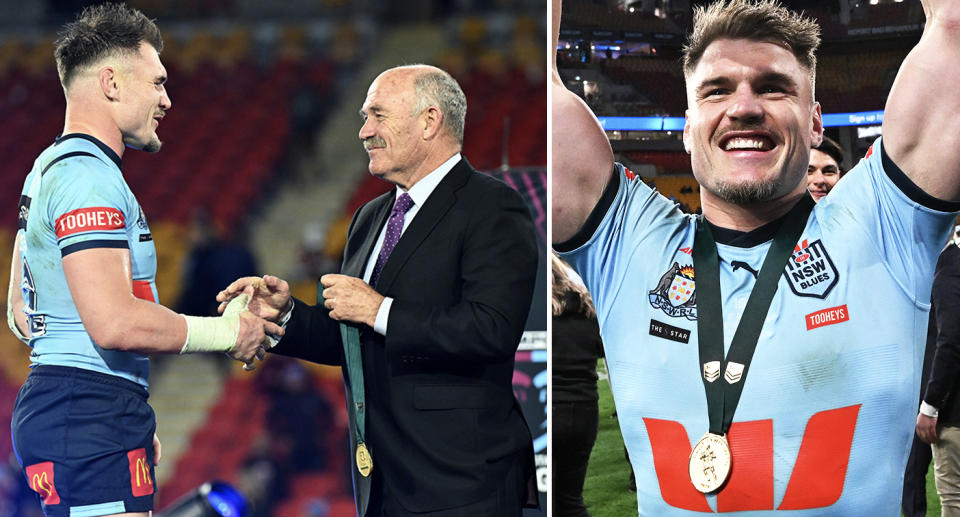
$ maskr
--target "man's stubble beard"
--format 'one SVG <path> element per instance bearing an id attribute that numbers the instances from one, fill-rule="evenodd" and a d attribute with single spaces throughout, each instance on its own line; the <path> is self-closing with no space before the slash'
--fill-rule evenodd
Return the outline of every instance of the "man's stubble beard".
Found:
<path id="1" fill-rule="evenodd" d="M 159 151 L 162 147 L 162 143 L 158 137 L 154 136 L 142 149 L 144 151 L 150 153 L 155 153 Z"/>
<path id="2" fill-rule="evenodd" d="M 713 190 L 716 195 L 725 201 L 737 205 L 748 205 L 770 200 L 774 198 L 784 182 L 783 177 L 760 181 L 752 181 L 736 183 L 732 183 L 723 181 L 718 181 Z"/>
<path id="3" fill-rule="evenodd" d="M 795 173 L 786 172 L 790 167 L 791 162 L 788 160 L 779 173 L 772 176 L 760 179 L 750 179 L 737 181 L 722 177 L 709 179 L 707 184 L 701 182 L 701 188 L 706 188 L 714 195 L 726 202 L 740 206 L 746 206 L 770 201 L 788 194 L 802 182 L 805 184 L 806 174 L 806 168 Z"/>

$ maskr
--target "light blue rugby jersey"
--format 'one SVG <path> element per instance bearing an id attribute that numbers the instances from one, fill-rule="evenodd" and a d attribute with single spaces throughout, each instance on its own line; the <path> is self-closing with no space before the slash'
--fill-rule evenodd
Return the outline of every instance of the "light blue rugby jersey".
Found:
<path id="1" fill-rule="evenodd" d="M 122 176 L 120 159 L 114 151 L 92 136 L 81 134 L 70 134 L 60 137 L 37 158 L 25 182 L 21 199 L 19 239 L 23 278 L 21 288 L 31 333 L 31 361 L 33 365 L 55 365 L 76 367 L 122 377 L 148 387 L 149 360 L 146 354 L 102 349 L 93 341 L 83 326 L 67 284 L 61 260 L 71 253 L 92 248 L 126 248 L 130 250 L 134 294 L 139 298 L 156 302 L 156 251 L 146 219 L 136 199 Z M 54 160 L 63 155 L 77 152 L 90 153 L 61 159 L 40 174 Z"/>
<path id="2" fill-rule="evenodd" d="M 689 450 L 708 430 L 708 414 L 699 360 L 692 250 L 696 218 L 682 213 L 673 204 L 619 165 L 609 188 L 579 235 L 557 247 L 585 281 L 596 304 L 620 426 L 636 476 L 640 516 L 687 516 L 711 512 L 764 515 L 776 510 L 798 516 L 899 515 L 903 474 L 914 428 L 934 266 L 960 205 L 936 200 L 919 190 L 883 153 L 879 138 L 865 157 L 815 208 L 778 284 L 728 436 L 733 454 L 731 478 L 719 494 L 703 496 L 690 485 L 688 467 Z M 767 228 L 748 234 L 739 247 L 723 243 L 723 231 L 716 231 L 719 251 L 725 351 L 729 346 L 773 234 Z"/>

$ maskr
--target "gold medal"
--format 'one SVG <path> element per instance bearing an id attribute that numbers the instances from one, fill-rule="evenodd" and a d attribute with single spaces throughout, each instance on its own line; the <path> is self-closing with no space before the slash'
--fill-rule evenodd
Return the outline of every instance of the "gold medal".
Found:
<path id="1" fill-rule="evenodd" d="M 728 479 L 731 468 L 732 456 L 726 437 L 708 432 L 693 448 L 689 461 L 689 474 L 692 483 L 697 490 L 704 493 L 712 493 L 721 488 Z"/>
<path id="2" fill-rule="evenodd" d="M 356 450 L 356 460 L 357 468 L 360 474 L 365 477 L 369 476 L 373 466 L 372 458 L 367 448 L 364 443 L 358 443 Z"/>

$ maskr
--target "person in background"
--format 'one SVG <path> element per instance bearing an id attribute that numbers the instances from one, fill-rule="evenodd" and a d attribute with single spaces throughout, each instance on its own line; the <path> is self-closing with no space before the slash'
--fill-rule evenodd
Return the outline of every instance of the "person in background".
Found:
<path id="1" fill-rule="evenodd" d="M 552 485 L 551 489 L 552 509 L 554 517 L 589 517 L 590 513 L 584 505 L 582 491 L 590 456 L 598 431 L 597 360 L 604 354 L 596 314 L 589 294 L 574 272 L 555 253 L 551 253 L 552 297 L 552 347 L 551 400 L 552 440 L 557 445 L 553 450 L 551 466 Z"/>
<path id="2" fill-rule="evenodd" d="M 960 247 L 960 225 L 954 229 L 953 238 L 941 254 L 937 264 L 932 296 L 931 327 L 935 327 L 935 351 L 930 369 L 930 376 L 917 417 L 916 432 L 920 439 L 932 446 L 936 487 L 941 501 L 943 517 L 960 517 L 960 397 L 956 394 L 960 385 Z"/>
<path id="3" fill-rule="evenodd" d="M 824 136 L 821 144 L 811 149 L 810 158 L 807 174 L 807 188 L 814 200 L 818 202 L 832 190 L 844 173 L 841 165 L 843 161 L 843 152 L 838 143 L 828 137 Z"/>

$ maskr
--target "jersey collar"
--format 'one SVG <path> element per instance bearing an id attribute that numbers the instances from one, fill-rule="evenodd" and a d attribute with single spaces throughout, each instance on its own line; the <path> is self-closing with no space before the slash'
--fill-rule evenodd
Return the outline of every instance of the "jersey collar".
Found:
<path id="1" fill-rule="evenodd" d="M 72 133 L 59 136 L 55 139 L 55 144 L 59 144 L 65 140 L 72 138 L 80 138 L 94 143 L 106 156 L 112 160 L 119 169 L 121 169 L 122 162 L 120 157 L 108 146 L 100 140 L 93 136 L 81 133 Z"/>

